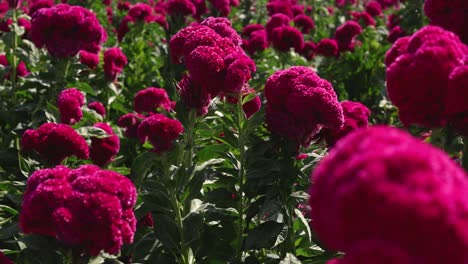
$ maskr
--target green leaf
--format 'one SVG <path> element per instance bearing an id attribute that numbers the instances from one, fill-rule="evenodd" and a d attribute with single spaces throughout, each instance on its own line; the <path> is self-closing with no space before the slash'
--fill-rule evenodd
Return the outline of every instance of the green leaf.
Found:
<path id="1" fill-rule="evenodd" d="M 301 261 L 296 258 L 293 254 L 289 253 L 287 253 L 284 259 L 281 260 L 279 264 L 301 264 Z"/>
<path id="2" fill-rule="evenodd" d="M 146 176 L 151 169 L 156 160 L 157 154 L 153 152 L 145 152 L 136 157 L 131 167 L 131 179 L 132 179 L 137 183 L 141 183 L 141 182 Z"/>
<path id="3" fill-rule="evenodd" d="M 221 154 L 226 152 L 228 148 L 228 146 L 224 144 L 213 144 L 215 145 L 210 145 L 204 148 L 197 152 L 196 156 L 196 160 L 200 163 L 213 159 L 218 158 Z"/>
<path id="4" fill-rule="evenodd" d="M 245 241 L 244 248 L 246 250 L 253 249 L 257 249 L 270 248 L 275 244 L 277 237 L 280 233 L 283 228 L 284 224 L 283 223 L 279 223 L 272 221 L 268 221 L 258 226 L 249 232 L 247 237 Z"/>
<path id="5" fill-rule="evenodd" d="M 177 225 L 174 220 L 170 217 L 166 215 L 162 214 L 155 214 L 154 218 L 155 226 L 154 230 L 157 238 L 167 247 L 171 249 L 175 249 L 179 248 L 180 242 L 180 234 Z"/>

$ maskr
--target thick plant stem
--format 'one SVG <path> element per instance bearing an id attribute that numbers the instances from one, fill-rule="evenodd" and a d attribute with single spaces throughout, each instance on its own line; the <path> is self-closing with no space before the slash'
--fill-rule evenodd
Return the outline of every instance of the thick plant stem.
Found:
<path id="1" fill-rule="evenodd" d="M 16 94 L 17 70 L 18 60 L 16 54 L 16 50 L 18 46 L 18 36 L 16 35 L 16 31 L 14 31 L 13 41 L 12 45 L 12 49 L 11 56 L 12 54 L 11 68 L 11 72 L 10 79 L 12 87 L 11 93 L 12 91 L 13 98 L 14 103 L 16 103 Z M 17 10 L 15 7 L 12 11 L 12 15 L 13 25 L 17 25 Z"/>
<path id="2" fill-rule="evenodd" d="M 468 137 L 466 136 L 464 136 L 463 139 L 463 144 L 464 144 L 462 156 L 462 165 L 466 172 L 467 171 L 468 173 Z"/>
<path id="3" fill-rule="evenodd" d="M 176 216 L 176 223 L 179 230 L 181 247 L 180 258 L 180 263 L 185 264 L 190 264 L 189 259 L 189 249 L 187 246 L 184 235 L 184 229 L 183 220 L 181 212 L 183 209 L 177 199 L 176 192 L 171 192 L 171 202 L 173 206 L 174 212 Z"/>
<path id="4" fill-rule="evenodd" d="M 237 263 L 241 263 L 242 259 L 243 248 L 244 214 L 244 197 L 243 193 L 245 177 L 245 137 L 243 129 L 243 124 L 245 120 L 245 115 L 243 111 L 242 102 L 242 93 L 239 93 L 237 104 L 238 134 L 239 162 L 238 167 L 238 180 L 239 188 L 238 192 L 239 196 L 238 209 L 239 218 L 238 227 L 238 246 L 236 259 Z"/>

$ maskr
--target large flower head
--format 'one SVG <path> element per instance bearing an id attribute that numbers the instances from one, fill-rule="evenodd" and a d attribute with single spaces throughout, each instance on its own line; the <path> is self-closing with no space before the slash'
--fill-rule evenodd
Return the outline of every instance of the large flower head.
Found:
<path id="1" fill-rule="evenodd" d="M 172 147 L 174 141 L 182 134 L 184 130 L 182 124 L 177 120 L 169 118 L 162 114 L 155 114 L 143 120 L 143 122 L 139 125 L 138 130 L 138 137 L 143 144 L 147 139 L 153 145 L 154 151 L 158 152 L 162 152 L 168 150 Z"/>
<path id="2" fill-rule="evenodd" d="M 128 63 L 127 59 L 125 55 L 120 48 L 108 48 L 104 53 L 104 73 L 107 80 L 114 81 L 117 77 L 117 75 L 121 73 L 123 69 L 127 64 Z"/>
<path id="3" fill-rule="evenodd" d="M 89 52 L 97 52 L 100 50 L 102 43 L 106 40 L 107 36 L 105 31 L 99 22 L 95 14 L 85 8 L 78 6 L 72 6 L 65 4 L 60 4 L 47 8 L 42 8 L 33 13 L 31 24 L 31 39 L 38 48 L 45 46 L 50 54 L 55 57 L 71 57 L 76 55 L 81 49 Z"/>
<path id="4" fill-rule="evenodd" d="M 29 177 L 26 190 L 24 194 L 20 222 L 20 226 L 23 232 L 56 237 L 68 245 L 81 250 L 86 250 L 90 255 L 95 256 L 102 250 L 111 254 L 117 254 L 123 244 L 130 244 L 133 240 L 133 236 L 136 229 L 136 221 L 133 210 L 136 200 L 136 188 L 130 180 L 116 172 L 103 170 L 93 165 L 85 165 L 73 170 L 61 165 L 50 169 L 38 170 Z"/>
<path id="5" fill-rule="evenodd" d="M 278 71 L 268 78 L 265 87 L 265 96 L 267 100 L 266 121 L 269 130 L 273 133 L 281 136 L 286 137 L 300 145 L 307 146 L 315 135 L 319 132 L 322 127 L 337 129 L 343 125 L 343 111 L 331 84 L 327 81 L 319 77 L 312 69 L 301 66 L 296 66 L 284 70 Z"/>
<path id="6" fill-rule="evenodd" d="M 149 87 L 142 90 L 137 93 L 134 99 L 134 108 L 137 113 L 154 113 L 159 107 L 169 112 L 172 108 L 174 103 L 170 99 L 166 91 L 161 88 Z"/>
<path id="7" fill-rule="evenodd" d="M 381 262 L 385 263 L 417 263 L 438 264 L 443 263 L 464 264 L 468 257 L 468 202 L 468 181 L 466 173 L 452 161 L 450 157 L 442 151 L 423 142 L 398 129 L 383 126 L 358 130 L 338 142 L 326 158 L 322 160 L 314 170 L 312 177 L 313 184 L 310 190 L 310 203 L 312 210 L 312 225 L 322 242 L 331 249 L 349 253 L 351 258 L 362 259 L 373 256 L 374 262 L 342 262 L 346 263 L 380 263 L 378 256 L 389 257 L 392 251 L 402 262 Z"/>
<path id="8" fill-rule="evenodd" d="M 468 52 L 468 47 L 462 43 L 456 35 L 439 27 L 433 26 L 426 26 L 408 38 L 400 38 L 389 51 L 386 56 L 387 72 L 387 91 L 390 99 L 399 109 L 399 115 L 402 122 L 406 125 L 415 124 L 430 128 L 444 126 L 448 121 L 445 112 L 445 108 L 450 106 L 445 101 L 449 92 L 449 76 L 456 67 L 463 65 Z"/>
<path id="9" fill-rule="evenodd" d="M 468 1 L 462 0 L 426 0 L 424 4 L 424 12 L 429 18 L 432 25 L 436 25 L 453 32 L 459 36 L 462 41 L 466 44 L 468 44 L 468 21 L 467 17 L 468 9 Z"/>
<path id="10" fill-rule="evenodd" d="M 54 165 L 59 164 L 67 157 L 71 156 L 75 156 L 82 159 L 89 159 L 89 148 L 84 138 L 80 135 L 71 127 L 64 124 L 47 123 L 42 125 L 36 130 L 28 129 L 23 135 L 21 141 L 23 151 L 34 150 L 45 160 Z"/>

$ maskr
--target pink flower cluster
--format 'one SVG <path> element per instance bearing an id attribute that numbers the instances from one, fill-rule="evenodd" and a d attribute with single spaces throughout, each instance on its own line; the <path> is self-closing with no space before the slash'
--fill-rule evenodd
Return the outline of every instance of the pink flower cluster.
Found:
<path id="1" fill-rule="evenodd" d="M 132 243 L 136 227 L 136 220 L 132 209 L 136 201 L 136 188 L 130 180 L 116 172 L 103 170 L 93 165 L 84 165 L 76 169 L 71 169 L 64 166 L 58 166 L 54 168 L 38 170 L 29 177 L 23 199 L 22 210 L 20 216 L 20 226 L 23 232 L 55 237 L 67 244 L 80 250 L 87 251 L 90 255 L 95 256 L 102 250 L 111 254 L 117 254 L 123 244 L 128 244 Z"/>
<path id="2" fill-rule="evenodd" d="M 85 102 L 85 98 L 83 94 L 79 90 L 75 88 L 69 88 L 64 90 L 58 95 L 57 102 L 61 118 L 61 122 L 65 124 L 71 125 L 76 123 L 82 119 L 83 115 L 81 108 Z"/>
<path id="3" fill-rule="evenodd" d="M 115 81 L 117 77 L 117 75 L 121 73 L 123 69 L 127 64 L 128 63 L 127 58 L 120 48 L 114 47 L 115 48 L 110 48 L 105 51 L 104 54 L 104 74 L 107 80 L 111 81 Z"/>
<path id="4" fill-rule="evenodd" d="M 115 134 L 113 130 L 108 124 L 104 123 L 97 123 L 93 126 L 101 129 L 105 131 L 108 136 L 103 138 L 91 137 L 90 157 L 94 164 L 99 166 L 103 166 L 107 164 L 113 160 L 119 151 L 120 147 L 120 141 L 119 137 Z"/>
<path id="5" fill-rule="evenodd" d="M 274 48 L 279 50 L 283 52 L 288 51 L 292 48 L 297 52 L 301 52 L 304 45 L 304 39 L 301 31 L 296 28 L 289 25 L 291 20 L 289 16 L 283 13 L 278 12 L 273 14 L 267 22 L 266 26 L 267 34 L 267 38 Z M 304 30 L 309 30 L 312 28 L 311 25 L 305 28 L 303 24 L 301 27 Z"/>
<path id="6" fill-rule="evenodd" d="M 99 52 L 102 44 L 107 38 L 106 32 L 100 24 L 95 14 L 85 8 L 78 6 L 72 6 L 65 4 L 59 4 L 49 8 L 42 8 L 33 13 L 31 24 L 31 40 L 39 49 L 44 45 L 52 56 L 62 58 L 75 56 L 81 49 L 89 52 L 95 53 Z"/>
<path id="7" fill-rule="evenodd" d="M 243 30 L 243 35 L 244 37 L 242 46 L 244 50 L 245 50 L 250 54 L 252 55 L 256 53 L 256 52 L 260 52 L 264 50 L 268 47 L 267 33 L 263 25 L 259 24 L 252 24 L 245 26 Z"/>
<path id="8" fill-rule="evenodd" d="M 77 133 L 72 127 L 64 124 L 47 123 L 42 125 L 36 130 L 28 129 L 23 135 L 21 139 L 21 143 L 23 151 L 28 151 L 33 150 L 39 153 L 42 158 L 53 165 L 60 164 L 66 157 L 73 156 L 83 159 L 89 159 L 89 148 L 84 138 Z"/>
<path id="9" fill-rule="evenodd" d="M 466 68 L 468 64 L 468 47 L 462 43 L 456 35 L 439 27 L 433 26 L 426 26 L 411 36 L 398 39 L 387 53 L 385 62 L 387 66 L 387 91 L 390 99 L 399 109 L 399 115 L 402 122 L 406 125 L 415 124 L 430 128 L 440 127 L 450 124 L 463 133 L 468 133 L 468 106 L 462 98 L 466 98 L 467 73 Z"/>
<path id="10" fill-rule="evenodd" d="M 329 263 L 354 264 L 389 263 L 393 264 L 412 263 L 438 264 L 442 263 L 463 264 L 468 258 L 468 207 L 467 193 L 468 183 L 466 172 L 459 167 L 443 152 L 398 129 L 383 126 L 358 130 L 337 143 L 326 158 L 321 161 L 314 171 L 312 177 L 313 184 L 310 190 L 310 199 L 312 226 L 321 240 L 329 248 L 347 253 L 343 260 L 335 260 Z"/>
<path id="11" fill-rule="evenodd" d="M 432 25 L 439 26 L 445 29 L 453 32 L 458 35 L 463 42 L 468 45 L 468 21 L 467 17 L 468 11 L 468 1 L 464 0 L 453 0 L 449 1 L 445 0 L 426 0 L 424 4 L 424 12 L 429 19 Z"/>
<path id="12" fill-rule="evenodd" d="M 172 37 L 170 43 L 170 50 L 174 63 L 180 63 L 182 57 L 188 70 L 189 75 L 179 84 L 181 97 L 186 106 L 196 105 L 202 107 L 197 109 L 199 113 L 206 113 L 206 102 L 219 95 L 223 95 L 233 93 L 240 93 L 242 89 L 256 69 L 254 62 L 247 56 L 240 46 L 242 43 L 242 39 L 231 26 L 231 23 L 225 18 L 218 18 L 210 17 L 201 22 L 201 24 L 189 26 L 183 29 Z M 198 94 L 184 92 L 188 90 L 200 90 Z"/>
<path id="13" fill-rule="evenodd" d="M 16 69 L 16 77 L 24 77 L 30 74 L 29 70 L 27 69 L 26 64 L 22 61 L 20 61 Z M 0 57 L 0 65 L 7 67 L 10 65 L 7 58 L 5 54 L 1 54 Z M 9 79 L 11 75 L 11 69 L 4 75 L 5 79 Z"/>
<path id="14" fill-rule="evenodd" d="M 121 21 L 117 30 L 118 40 L 122 41 L 123 37 L 130 31 L 130 24 L 141 22 L 146 23 L 151 23 L 155 22 L 165 27 L 167 23 L 165 19 L 166 7 L 163 2 L 157 2 L 164 6 L 156 6 L 153 10 L 153 7 L 145 3 L 137 3 L 133 6 L 128 2 L 125 3 L 119 3 L 117 7 L 121 10 L 128 10 L 127 14 Z"/>
<path id="15" fill-rule="evenodd" d="M 174 140 L 178 138 L 184 131 L 182 125 L 179 121 L 168 118 L 162 114 L 158 114 L 158 109 L 162 109 L 166 111 L 171 111 L 175 102 L 171 101 L 165 90 L 160 88 L 149 87 L 138 92 L 135 97 L 134 102 L 134 108 L 137 113 L 129 113 L 120 117 L 117 125 L 125 129 L 125 136 L 132 138 L 139 138 L 142 143 L 145 143 L 148 139 L 154 148 L 154 151 L 159 152 L 165 151 L 171 148 Z"/>
<path id="16" fill-rule="evenodd" d="M 312 70 L 306 67 L 300 66 L 296 66 L 285 70 L 278 71 L 268 78 L 264 90 L 267 101 L 266 116 L 266 121 L 268 129 L 273 133 L 290 139 L 300 145 L 307 146 L 323 126 L 332 129 L 338 129 L 344 124 L 343 110 L 339 102 L 331 84 L 327 81 L 321 78 Z"/>
<path id="17" fill-rule="evenodd" d="M 344 118 L 344 125 L 337 129 L 324 128 L 321 132 L 321 136 L 326 140 L 328 146 L 333 146 L 340 139 L 359 128 L 364 128 L 368 127 L 368 120 L 371 113 L 369 109 L 364 105 L 359 102 L 347 101 L 342 101 L 341 104 L 343 110 Z"/>

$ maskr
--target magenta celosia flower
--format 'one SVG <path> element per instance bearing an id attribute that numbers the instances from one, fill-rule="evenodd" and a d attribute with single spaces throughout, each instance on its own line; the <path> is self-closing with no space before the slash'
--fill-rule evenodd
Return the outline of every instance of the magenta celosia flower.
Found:
<path id="1" fill-rule="evenodd" d="M 64 124 L 47 123 L 42 125 L 36 130 L 28 129 L 22 136 L 21 141 L 22 149 L 25 151 L 33 150 L 39 153 L 40 157 L 53 165 L 60 164 L 66 157 L 75 156 L 82 159 L 89 159 L 89 149 L 85 139 L 81 136 L 71 127 Z"/>
<path id="2" fill-rule="evenodd" d="M 24 77 L 29 75 L 30 73 L 25 64 L 23 61 L 20 61 L 18 65 L 17 66 L 16 73 L 16 77 Z M 10 65 L 5 54 L 1 54 L 0 57 L 0 65 L 7 67 Z M 11 73 L 11 69 L 4 75 L 5 79 L 10 79 Z"/>
<path id="3" fill-rule="evenodd" d="M 447 96 L 445 99 L 445 113 L 447 116 L 449 122 L 458 132 L 464 136 L 468 136 L 468 106 L 466 102 L 467 95 L 468 79 L 468 64 L 461 66 L 454 69 L 451 73 L 449 77 Z"/>
<path id="4" fill-rule="evenodd" d="M 178 92 L 185 107 L 189 109 L 195 109 L 198 115 L 202 116 L 208 113 L 208 109 L 211 102 L 211 97 L 208 91 L 201 86 L 194 83 L 188 75 L 184 75 L 184 76 L 178 85 Z"/>
<path id="5" fill-rule="evenodd" d="M 350 258 L 362 259 L 366 256 L 371 257 L 399 255 L 403 261 L 405 254 L 411 262 L 389 262 L 393 263 L 419 263 L 436 264 L 445 263 L 464 264 L 468 256 L 468 217 L 468 202 L 466 195 L 468 188 L 467 176 L 463 169 L 457 166 L 446 153 L 421 141 L 398 129 L 387 127 L 375 127 L 359 130 L 342 139 L 335 146 L 314 170 L 312 177 L 313 184 L 310 190 L 310 198 L 312 225 L 319 238 L 329 249 L 342 251 L 349 254 Z M 388 263 L 370 258 L 371 262 L 350 262 L 353 263 Z M 376 243 L 376 239 L 390 244 Z M 377 245 L 385 248 L 376 249 Z"/>
<path id="6" fill-rule="evenodd" d="M 100 24 L 95 14 L 85 8 L 78 6 L 72 6 L 65 4 L 59 4 L 49 8 L 42 8 L 36 11 L 32 16 L 31 35 L 32 42 L 39 48 L 45 46 L 50 54 L 55 57 L 71 57 L 76 55 L 81 49 L 89 52 L 98 52 L 102 44 L 107 38 L 106 32 Z"/>
<path id="7" fill-rule="evenodd" d="M 167 12 L 171 15 L 179 15 L 183 16 L 190 15 L 195 15 L 196 13 L 196 8 L 194 4 L 189 0 L 168 0 L 167 3 Z"/>
<path id="8" fill-rule="evenodd" d="M 338 7 L 342 7 L 346 5 L 354 5 L 356 2 L 356 0 L 335 0 L 335 5 Z"/>
<path id="9" fill-rule="evenodd" d="M 120 148 L 120 142 L 119 137 L 115 134 L 113 130 L 108 124 L 104 123 L 97 123 L 93 126 L 103 130 L 107 133 L 108 137 L 103 138 L 91 137 L 90 157 L 94 164 L 99 166 L 103 166 L 110 162 L 114 159 Z"/>
<path id="10" fill-rule="evenodd" d="M 28 14 L 32 17 L 33 14 L 38 10 L 42 8 L 49 8 L 55 5 L 53 0 L 40 0 L 35 2 L 34 2 L 30 5 Z"/>
<path id="11" fill-rule="evenodd" d="M 269 40 L 271 40 L 272 34 L 275 28 L 283 26 L 288 26 L 290 22 L 291 18 L 283 14 L 279 13 L 274 15 L 267 21 L 266 26 L 267 36 Z"/>
<path id="12" fill-rule="evenodd" d="M 283 14 L 289 17 L 290 18 L 292 18 L 294 15 L 292 8 L 292 4 L 288 1 L 272 1 L 268 3 L 267 4 L 266 8 L 267 7 L 269 17 L 270 16 L 272 16 L 276 14 Z"/>
<path id="13" fill-rule="evenodd" d="M 243 33 L 248 39 L 244 39 L 242 47 L 245 50 L 250 54 L 254 54 L 254 53 L 263 51 L 264 50 L 268 47 L 268 43 L 266 30 L 264 29 L 262 25 L 256 24 L 252 24 L 245 27 Z"/>
<path id="14" fill-rule="evenodd" d="M 301 55 L 303 55 L 307 60 L 311 60 L 315 57 L 316 53 L 317 44 L 311 41 L 308 41 L 304 43 L 304 46 L 302 50 L 301 51 Z"/>
<path id="15" fill-rule="evenodd" d="M 388 16 L 386 26 L 387 24 L 388 29 L 392 29 L 400 24 L 402 19 L 401 16 L 399 16 L 395 14 L 392 14 Z"/>
<path id="16" fill-rule="evenodd" d="M 363 128 L 368 127 L 368 121 L 370 114 L 370 110 L 364 105 L 358 102 L 348 101 L 342 101 L 341 104 L 343 111 L 344 119 L 344 123 L 342 127 L 336 129 L 324 128 L 321 133 L 322 136 L 330 147 L 334 145 L 340 139 L 359 128 Z"/>
<path id="17" fill-rule="evenodd" d="M 366 12 L 372 16 L 380 16 L 382 13 L 382 8 L 379 2 L 374 1 L 370 1 L 372 2 L 367 3 L 365 7 Z"/>
<path id="18" fill-rule="evenodd" d="M 424 4 L 424 12 L 429 19 L 432 25 L 436 25 L 453 32 L 456 33 L 465 44 L 468 44 L 468 21 L 467 17 L 468 7 L 468 1 L 462 0 L 453 0 L 449 1 L 445 0 L 426 0 Z"/>
<path id="19" fill-rule="evenodd" d="M 219 12 L 221 16 L 227 16 L 230 12 L 231 11 L 230 6 L 230 1 L 228 0 L 209 0 L 209 1 L 214 8 Z"/>
<path id="20" fill-rule="evenodd" d="M 397 26 L 392 29 L 391 30 L 387 38 L 388 41 L 392 43 L 393 43 L 400 38 L 405 36 L 408 34 L 399 26 Z"/>
<path id="21" fill-rule="evenodd" d="M 354 40 L 357 35 L 361 34 L 362 30 L 361 26 L 356 22 L 351 20 L 347 21 L 342 25 L 337 28 L 334 35 L 334 39 L 337 41 L 339 50 L 342 51 L 350 50 L 351 52 L 353 49 L 353 44 L 355 40 Z"/>
<path id="22" fill-rule="evenodd" d="M 155 152 L 161 152 L 169 150 L 173 146 L 173 141 L 177 139 L 184 131 L 182 124 L 177 120 L 171 119 L 167 117 L 162 114 L 155 114 L 149 117 L 148 117 L 139 125 L 138 130 L 138 137 L 143 144 L 147 139 L 153 146 Z"/>
<path id="23" fill-rule="evenodd" d="M 95 102 L 92 102 L 87 105 L 89 109 L 91 109 L 95 111 L 99 114 L 104 117 L 106 114 L 106 110 L 103 104 L 97 101 L 93 101 Z"/>
<path id="24" fill-rule="evenodd" d="M 118 73 L 119 75 L 127 63 L 127 59 L 125 55 L 120 48 L 108 48 L 104 53 L 104 73 L 107 80 L 111 81 L 115 81 L 117 77 Z"/>
<path id="25" fill-rule="evenodd" d="M 289 26 L 281 26 L 274 29 L 271 36 L 271 41 L 274 48 L 280 51 L 284 52 L 289 51 L 292 47 L 297 52 L 301 51 L 304 45 L 304 41 L 302 33 L 297 29 L 293 27 Z"/>
<path id="26" fill-rule="evenodd" d="M 138 219 L 137 226 L 138 228 L 143 227 L 148 227 L 153 228 L 154 226 L 154 222 L 153 217 L 151 213 L 147 213 L 144 217 L 139 220 Z"/>
<path id="27" fill-rule="evenodd" d="M 117 124 L 120 127 L 125 128 L 125 136 L 126 136 L 130 138 L 137 138 L 137 135 L 138 127 L 142 121 L 145 117 L 145 116 L 138 114 L 129 113 L 120 117 Z"/>
<path id="28" fill-rule="evenodd" d="M 121 41 L 122 41 L 123 38 L 130 30 L 129 24 L 134 22 L 134 20 L 133 18 L 129 16 L 125 16 L 122 20 L 118 27 L 117 32 L 118 40 Z"/>
<path id="29" fill-rule="evenodd" d="M 199 24 L 205 26 L 206 26 L 212 29 L 218 34 L 222 37 L 231 40 L 232 42 L 235 46 L 239 46 L 242 44 L 242 40 L 240 36 L 239 36 L 234 28 L 232 28 L 232 25 L 228 18 L 220 17 L 208 17 Z"/>
<path id="30" fill-rule="evenodd" d="M 409 38 L 406 50 L 405 48 L 406 38 L 401 38 L 394 44 L 394 48 L 389 51 L 386 58 L 387 66 L 387 91 L 390 99 L 399 109 L 399 115 L 402 122 L 406 125 L 414 124 L 430 128 L 444 126 L 448 123 L 444 111 L 446 104 L 444 100 L 448 95 L 448 82 L 450 73 L 458 66 L 463 64 L 463 61 L 468 53 L 468 47 L 463 44 L 456 35 L 439 27 L 431 26 L 426 26 Z"/>
<path id="31" fill-rule="evenodd" d="M 171 101 L 165 89 L 159 88 L 149 87 L 142 90 L 137 93 L 134 99 L 134 110 L 138 113 L 154 113 L 159 108 L 166 109 L 164 110 L 169 111 L 172 109 L 174 102 Z"/>
<path id="32" fill-rule="evenodd" d="M 351 16 L 352 16 L 354 21 L 358 22 L 360 25 L 365 26 L 375 26 L 376 24 L 375 20 L 374 19 L 369 13 L 365 12 L 351 12 Z"/>
<path id="33" fill-rule="evenodd" d="M 147 4 L 143 3 L 138 3 L 133 6 L 132 6 L 128 12 L 128 15 L 137 21 L 145 21 L 151 16 L 153 11 L 152 7 Z"/>
<path id="34" fill-rule="evenodd" d="M 75 88 L 69 88 L 64 90 L 58 95 L 57 102 L 61 118 L 61 122 L 65 124 L 74 124 L 82 119 L 83 115 L 81 108 L 84 104 L 85 99 L 83 94 L 79 90 Z"/>
<path id="35" fill-rule="evenodd" d="M 397 39 L 393 45 L 387 52 L 385 58 L 385 64 L 386 66 L 390 66 L 398 57 L 406 52 L 410 39 L 409 35 L 408 37 L 404 37 Z"/>
<path id="36" fill-rule="evenodd" d="M 296 16 L 304 14 L 305 13 L 304 11 L 305 7 L 306 6 L 297 4 L 292 6 L 293 16 Z M 307 8 L 311 8 L 311 6 L 307 6 Z"/>
<path id="37" fill-rule="evenodd" d="M 130 180 L 116 172 L 103 170 L 93 165 L 84 165 L 74 170 L 61 165 L 51 169 L 38 170 L 29 177 L 26 190 L 24 194 L 22 208 L 20 216 L 20 226 L 23 232 L 56 237 L 64 243 L 81 250 L 86 250 L 90 255 L 95 256 L 102 250 L 111 254 L 117 254 L 123 244 L 131 244 L 136 228 L 136 220 L 132 208 L 136 201 L 136 188 Z"/>
<path id="38" fill-rule="evenodd" d="M 300 66 L 296 66 L 285 70 L 278 71 L 269 77 L 265 85 L 265 96 L 267 100 L 266 117 L 267 128 L 273 133 L 290 139 L 300 145 L 307 146 L 322 127 L 326 127 L 334 129 L 340 128 L 343 124 L 343 111 L 331 84 L 327 81 L 321 78 L 312 70 L 306 67 Z"/>
<path id="39" fill-rule="evenodd" d="M 242 105 L 243 110 L 247 119 L 260 110 L 262 103 L 261 105 L 261 100 L 259 96 L 258 95 L 251 99 L 250 101 L 246 102 Z M 256 93 L 254 89 L 249 87 L 245 87 L 242 91 L 242 98 L 244 99 L 245 97 Z M 238 103 L 238 99 L 237 97 L 227 96 L 226 101 L 232 104 L 236 104 Z"/>
<path id="40" fill-rule="evenodd" d="M 318 55 L 321 55 L 327 57 L 334 57 L 338 56 L 339 51 L 338 46 L 338 44 L 336 40 L 326 38 L 321 40 L 316 44 L 316 48 L 315 50 Z"/>
<path id="41" fill-rule="evenodd" d="M 117 7 L 118 9 L 122 11 L 127 10 L 129 10 L 131 7 L 131 3 L 128 1 L 122 2 L 124 1 L 119 1 Z"/>
<path id="42" fill-rule="evenodd" d="M 299 28 L 300 29 L 302 33 L 306 34 L 310 33 L 310 31 L 315 29 L 315 24 L 311 17 L 302 14 L 294 17 L 294 19 L 293 19 L 295 27 Z"/>
<path id="43" fill-rule="evenodd" d="M 99 55 L 94 53 L 91 53 L 83 50 L 79 52 L 80 59 L 80 63 L 87 66 L 91 69 L 95 69 L 99 63 Z"/>

